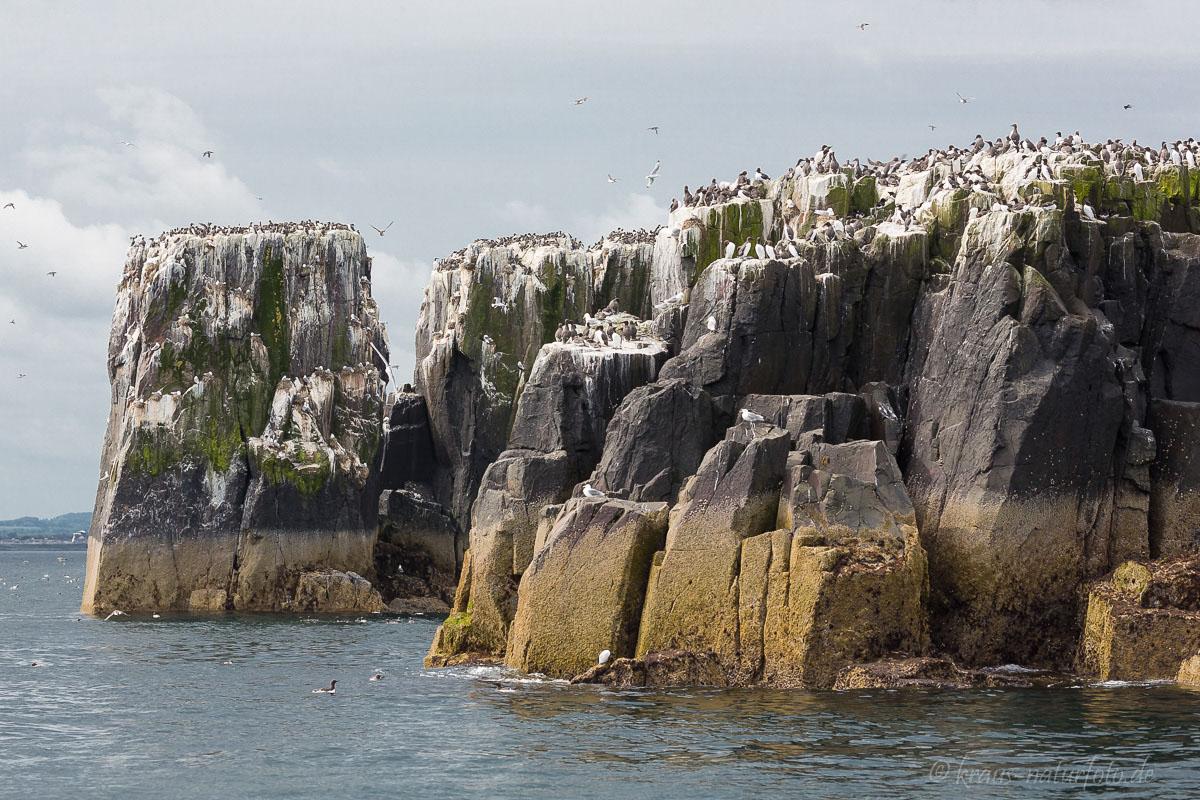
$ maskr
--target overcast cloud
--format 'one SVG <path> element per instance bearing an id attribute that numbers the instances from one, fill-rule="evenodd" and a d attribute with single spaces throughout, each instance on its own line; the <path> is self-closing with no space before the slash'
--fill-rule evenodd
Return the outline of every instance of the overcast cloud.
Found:
<path id="1" fill-rule="evenodd" d="M 956 1 L 813 3 L 611 0 L 601 3 L 531 2 L 213 2 L 183 5 L 152 0 L 76 4 L 7 0 L 0 31 L 0 204 L 15 203 L 0 218 L 0 518 L 91 509 L 109 400 L 105 360 L 109 322 L 128 237 L 198 221 L 240 224 L 256 220 L 320 218 L 381 227 L 396 220 L 386 239 L 370 238 L 375 291 L 402 377 L 412 372 L 412 332 L 431 261 L 478 238 L 531 230 L 566 230 L 588 243 L 615 227 L 655 226 L 680 190 L 758 166 L 773 175 L 827 142 L 843 157 L 915 154 L 929 147 L 1003 133 L 1013 120 L 1032 136 L 1079 128 L 1089 138 L 1123 137 L 1155 142 L 1200 134 L 1195 35 L 1200 9 L 1195 2 Z M 660 178 L 650 190 L 640 178 L 661 158 Z M 978 99 L 965 106 L 955 102 L 955 91 Z"/>

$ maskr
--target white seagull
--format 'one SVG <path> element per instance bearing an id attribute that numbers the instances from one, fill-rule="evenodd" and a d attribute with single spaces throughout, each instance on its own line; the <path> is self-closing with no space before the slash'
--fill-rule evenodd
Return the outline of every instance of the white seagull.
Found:
<path id="1" fill-rule="evenodd" d="M 605 493 L 593 488 L 590 483 L 586 483 L 582 491 L 583 495 L 590 498 L 605 497 Z"/>
<path id="2" fill-rule="evenodd" d="M 598 657 L 598 663 L 602 665 L 607 663 L 611 656 L 610 650 L 606 649 L 601 651 Z"/>
<path id="3" fill-rule="evenodd" d="M 742 420 L 748 423 L 753 424 L 765 421 L 765 418 L 761 415 L 744 408 L 740 410 L 740 416 Z"/>
<path id="4" fill-rule="evenodd" d="M 651 188 L 658 174 L 661 162 L 657 160 L 655 166 L 649 174 L 645 176 L 647 180 L 647 188 Z"/>
<path id="5" fill-rule="evenodd" d="M 114 610 L 105 618 L 104 622 L 114 617 L 117 616 L 125 615 L 125 612 L 118 610 Z"/>
<path id="6" fill-rule="evenodd" d="M 607 181 L 610 183 L 615 183 L 619 181 L 621 179 L 614 178 L 611 174 L 607 174 Z"/>
<path id="7" fill-rule="evenodd" d="M 370 226 L 382 237 L 385 233 L 394 223 L 393 221 L 386 226 L 382 229 L 376 227 L 372 225 Z"/>
<path id="8" fill-rule="evenodd" d="M 960 103 L 965 104 L 971 102 L 976 99 L 973 97 L 965 97 L 960 94 L 956 92 L 956 94 Z"/>
<path id="9" fill-rule="evenodd" d="M 707 329 L 711 332 L 715 331 L 717 327 L 717 321 L 714 315 L 710 315 L 706 321 L 706 325 Z"/>

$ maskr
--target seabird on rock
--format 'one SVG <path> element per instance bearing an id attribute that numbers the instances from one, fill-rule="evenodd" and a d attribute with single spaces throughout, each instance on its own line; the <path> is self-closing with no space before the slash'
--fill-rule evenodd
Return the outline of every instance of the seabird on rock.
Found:
<path id="1" fill-rule="evenodd" d="M 727 240 L 725 245 L 724 254 L 724 258 L 729 259 L 733 258 L 736 251 L 736 247 L 732 241 Z"/>
<path id="2" fill-rule="evenodd" d="M 759 237 L 755 237 L 754 244 L 754 249 L 755 257 L 760 260 L 766 258 L 766 253 L 765 249 L 759 240 Z"/>
<path id="3" fill-rule="evenodd" d="M 606 649 L 601 651 L 598 657 L 598 663 L 601 665 L 607 663 L 611 656 L 610 650 Z"/>
<path id="4" fill-rule="evenodd" d="M 593 488 L 590 483 L 586 483 L 583 488 L 582 492 L 583 496 L 590 498 L 605 497 L 605 493 Z"/>
<path id="5" fill-rule="evenodd" d="M 765 418 L 761 415 L 744 408 L 740 412 L 740 418 L 747 423 L 753 424 L 765 421 Z"/>
<path id="6" fill-rule="evenodd" d="M 327 688 L 320 688 L 312 690 L 312 693 L 327 693 L 331 694 L 335 693 L 335 687 L 338 680 L 331 680 L 330 686 Z"/>
<path id="7" fill-rule="evenodd" d="M 707 330 L 711 332 L 715 331 L 717 327 L 717 322 L 715 316 L 711 315 L 707 318 L 706 324 Z"/>

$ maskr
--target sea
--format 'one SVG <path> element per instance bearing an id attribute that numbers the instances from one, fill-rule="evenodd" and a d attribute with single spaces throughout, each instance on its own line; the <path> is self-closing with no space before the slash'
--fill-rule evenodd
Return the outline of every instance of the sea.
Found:
<path id="1" fill-rule="evenodd" d="M 613 690 L 518 675 L 493 666 L 427 670 L 421 666 L 440 618 L 423 616 L 339 615 L 118 616 L 107 621 L 80 614 L 84 550 L 0 549 L 0 798 L 622 798 L 973 798 L 1082 797 L 1159 798 L 1200 797 L 1200 693 L 1165 683 L 1078 684 L 1031 689 L 817 691 L 752 689 Z M 313 693 L 337 679 L 336 693 Z"/>

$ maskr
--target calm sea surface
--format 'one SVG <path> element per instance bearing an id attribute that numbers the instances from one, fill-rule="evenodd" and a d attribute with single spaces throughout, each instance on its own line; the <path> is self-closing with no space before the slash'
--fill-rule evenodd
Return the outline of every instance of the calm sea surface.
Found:
<path id="1" fill-rule="evenodd" d="M 614 691 L 524 679 L 492 669 L 423 670 L 421 665 L 438 620 L 430 618 L 233 616 L 94 619 L 79 614 L 84 551 L 0 551 L 0 797 L 508 798 L 887 797 L 1200 797 L 1200 694 L 1164 684 L 1026 690 L 821 692 L 749 690 Z M 337 678 L 333 697 L 310 691 Z M 370 683 L 376 669 L 387 677 Z"/>

